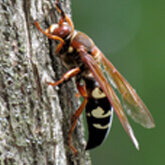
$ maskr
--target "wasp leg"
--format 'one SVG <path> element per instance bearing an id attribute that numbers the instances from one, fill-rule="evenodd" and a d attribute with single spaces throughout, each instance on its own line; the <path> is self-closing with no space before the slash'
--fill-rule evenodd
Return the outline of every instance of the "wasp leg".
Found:
<path id="1" fill-rule="evenodd" d="M 56 40 L 61 42 L 57 45 L 56 52 L 58 53 L 60 51 L 64 44 L 64 40 L 60 37 L 55 35 L 50 34 L 49 32 L 49 28 L 44 31 L 43 28 L 42 30 L 38 22 L 36 20 L 34 23 L 38 29 L 40 31 L 49 38 L 53 40 Z"/>
<path id="2" fill-rule="evenodd" d="M 66 81 L 71 78 L 75 76 L 80 72 L 80 68 L 79 67 L 75 67 L 77 68 L 72 69 L 65 73 L 61 79 L 59 81 L 55 82 L 46 82 L 50 85 L 53 86 L 53 87 L 58 85 L 64 82 L 65 81 Z"/>
<path id="3" fill-rule="evenodd" d="M 72 134 L 75 128 L 79 117 L 83 111 L 86 105 L 88 100 L 88 96 L 85 89 L 85 85 L 81 86 L 78 82 L 77 85 L 77 89 L 78 89 L 80 94 L 84 99 L 83 103 L 81 105 L 72 117 L 72 124 L 71 128 L 69 132 L 68 140 L 68 144 L 70 148 L 74 152 L 75 156 L 77 154 L 77 150 L 71 145 L 71 142 Z"/>

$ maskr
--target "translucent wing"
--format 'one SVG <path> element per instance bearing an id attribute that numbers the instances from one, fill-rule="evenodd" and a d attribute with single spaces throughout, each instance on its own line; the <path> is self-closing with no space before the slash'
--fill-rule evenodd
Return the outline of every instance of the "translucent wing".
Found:
<path id="1" fill-rule="evenodd" d="M 138 141 L 137 141 L 133 131 L 122 108 L 120 101 L 116 95 L 112 88 L 109 84 L 108 82 L 97 63 L 96 63 L 94 59 L 91 55 L 87 54 L 87 52 L 82 50 L 80 50 L 80 54 L 81 58 L 89 68 L 97 82 L 98 82 L 100 86 L 106 95 L 112 106 L 113 106 L 114 110 L 118 117 L 122 125 L 129 136 L 133 142 L 136 148 L 139 149 Z"/>
<path id="2" fill-rule="evenodd" d="M 120 93 L 122 97 L 123 105 L 123 107 L 131 118 L 136 122 L 147 128 L 151 128 L 155 126 L 155 124 L 151 114 L 150 113 L 148 109 L 140 98 L 135 91 L 131 86 L 125 79 L 116 69 L 108 59 L 100 52 L 102 62 L 102 66 L 103 66 L 107 74 L 107 76 L 110 80 L 111 84 L 112 85 L 116 88 L 117 88 Z M 111 76 L 108 76 L 109 75 Z"/>

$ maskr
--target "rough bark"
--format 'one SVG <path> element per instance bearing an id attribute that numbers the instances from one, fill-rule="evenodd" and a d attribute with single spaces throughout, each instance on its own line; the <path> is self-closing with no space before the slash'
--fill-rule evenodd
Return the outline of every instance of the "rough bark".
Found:
<path id="1" fill-rule="evenodd" d="M 65 70 L 60 61 L 55 55 L 55 42 L 47 39 L 44 35 L 40 33 L 34 25 L 33 21 L 37 19 L 43 28 L 47 28 L 51 24 L 57 21 L 59 17 L 56 11 L 53 0 L 7 0 L 0 0 L 0 164 L 9 165 L 31 165 L 35 164 L 40 165 L 89 165 L 90 163 L 88 152 L 84 152 L 85 141 L 83 137 L 84 133 L 83 127 L 80 119 L 73 135 L 73 144 L 79 151 L 78 155 L 75 157 L 72 153 L 67 144 L 68 131 L 69 131 L 71 124 L 71 117 L 79 105 L 78 101 L 75 97 L 76 92 L 74 83 L 71 81 L 61 85 L 58 90 L 46 84 L 45 81 L 58 80 L 65 71 Z M 63 7 L 67 14 L 70 14 L 70 0 L 66 0 L 62 1 Z"/>

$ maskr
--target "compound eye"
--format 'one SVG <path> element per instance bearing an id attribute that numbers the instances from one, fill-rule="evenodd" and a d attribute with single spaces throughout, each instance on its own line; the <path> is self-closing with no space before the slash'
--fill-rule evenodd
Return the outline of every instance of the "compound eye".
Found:
<path id="1" fill-rule="evenodd" d="M 49 25 L 51 26 L 47 29 L 46 28 L 46 32 L 51 34 L 54 35 L 58 36 L 62 38 L 63 38 L 67 37 L 70 33 L 71 32 L 71 28 L 65 21 L 62 25 L 56 24 Z"/>
<path id="2" fill-rule="evenodd" d="M 53 31 L 53 34 L 58 36 L 62 38 L 64 38 L 68 36 L 71 32 L 71 29 L 69 25 L 67 24 L 62 24 L 64 25 L 60 26 Z"/>
<path id="3" fill-rule="evenodd" d="M 59 28 L 59 24 L 52 24 L 50 27 L 49 31 L 52 35 L 55 31 L 55 30 Z"/>

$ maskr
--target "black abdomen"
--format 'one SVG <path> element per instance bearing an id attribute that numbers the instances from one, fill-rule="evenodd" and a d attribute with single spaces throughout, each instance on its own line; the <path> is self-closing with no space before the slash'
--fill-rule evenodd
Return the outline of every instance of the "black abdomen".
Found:
<path id="1" fill-rule="evenodd" d="M 109 132 L 111 126 L 113 115 L 113 109 L 106 96 L 102 91 L 97 82 L 93 78 L 89 78 L 85 80 L 88 94 L 88 102 L 86 106 L 86 115 L 88 126 L 88 142 L 86 148 L 87 149 L 91 149 L 96 147 L 100 145 L 105 139 Z"/>

